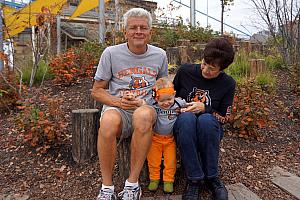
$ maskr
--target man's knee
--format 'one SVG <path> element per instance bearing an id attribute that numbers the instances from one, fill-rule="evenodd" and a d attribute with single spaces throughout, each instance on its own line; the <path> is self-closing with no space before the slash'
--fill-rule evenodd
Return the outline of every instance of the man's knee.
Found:
<path id="1" fill-rule="evenodd" d="M 154 108 L 153 108 L 149 106 L 143 106 L 136 109 L 136 110 L 133 114 L 133 128 L 141 132 L 147 132 L 150 130 L 151 130 L 156 118 L 156 114 Z"/>
<path id="2" fill-rule="evenodd" d="M 122 123 L 122 119 L 120 113 L 116 110 L 107 110 L 102 114 L 100 122 L 99 136 L 106 138 L 114 138 L 118 135 L 121 130 Z"/>

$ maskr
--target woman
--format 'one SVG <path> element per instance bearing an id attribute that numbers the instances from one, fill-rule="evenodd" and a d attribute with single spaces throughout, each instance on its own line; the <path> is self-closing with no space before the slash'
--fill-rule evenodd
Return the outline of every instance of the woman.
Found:
<path id="1" fill-rule="evenodd" d="M 173 81 L 176 92 L 176 96 L 184 99 L 189 103 L 187 108 L 182 109 L 182 114 L 179 115 L 174 126 L 174 133 L 176 134 L 178 147 L 180 151 L 188 182 L 187 187 L 182 197 L 183 200 L 194 200 L 198 199 L 199 189 L 199 185 L 203 180 L 211 191 L 214 199 L 219 200 L 224 200 L 228 199 L 228 194 L 226 188 L 220 180 L 218 176 L 219 145 L 223 135 L 222 124 L 226 122 L 230 114 L 230 109 L 233 102 L 235 87 L 235 82 L 233 78 L 226 74 L 223 70 L 227 68 L 233 61 L 234 57 L 234 51 L 232 46 L 225 38 L 219 38 L 211 41 L 207 44 L 204 50 L 204 58 L 201 65 L 197 64 L 185 64 L 180 67 Z"/>

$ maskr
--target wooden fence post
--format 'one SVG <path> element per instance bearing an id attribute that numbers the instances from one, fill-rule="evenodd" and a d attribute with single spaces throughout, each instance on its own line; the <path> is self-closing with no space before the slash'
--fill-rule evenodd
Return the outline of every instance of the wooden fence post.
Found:
<path id="1" fill-rule="evenodd" d="M 76 110 L 72 110 L 72 155 L 74 160 L 78 163 L 83 163 L 87 161 L 97 154 L 97 140 L 99 125 L 100 111 L 97 109 L 80 109 Z"/>
<path id="2" fill-rule="evenodd" d="M 250 67 L 250 76 L 253 77 L 257 75 L 258 73 L 262 73 L 266 72 L 266 67 L 265 60 L 263 59 L 251 59 L 250 61 L 249 59 Z"/>
<path id="3" fill-rule="evenodd" d="M 168 47 L 166 50 L 167 55 L 169 64 L 174 65 L 180 65 L 180 55 L 178 47 Z"/>
<path id="4" fill-rule="evenodd" d="M 187 53 L 188 47 L 186 46 L 178 46 L 179 50 L 180 60 L 180 64 L 184 64 L 189 62 L 190 60 L 189 56 L 188 55 L 188 51 Z"/>

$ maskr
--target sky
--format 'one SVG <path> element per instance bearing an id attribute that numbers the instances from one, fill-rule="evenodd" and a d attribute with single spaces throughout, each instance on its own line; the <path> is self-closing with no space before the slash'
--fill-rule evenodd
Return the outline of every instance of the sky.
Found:
<path id="1" fill-rule="evenodd" d="M 261 25 L 261 20 L 258 19 L 252 4 L 251 4 L 249 0 L 234 0 L 234 5 L 230 6 L 230 10 L 224 13 L 224 22 L 241 31 L 250 35 L 262 30 L 263 28 Z M 208 16 L 221 20 L 221 5 L 220 0 L 195 0 L 195 4 L 196 10 L 200 11 L 206 14 L 208 10 Z M 206 16 L 196 12 L 196 23 L 199 22 L 201 27 L 206 27 L 208 23 L 214 31 L 220 31 L 221 27 L 220 23 L 212 19 L 208 18 L 208 21 Z M 166 12 L 168 17 L 172 17 L 181 16 L 185 22 L 189 21 L 190 15 L 190 9 L 184 6 L 180 6 L 180 8 L 175 12 Z M 172 0 L 151 0 L 158 3 L 158 7 L 162 7 L 168 10 L 167 6 Z M 224 31 L 228 32 L 232 32 L 243 38 L 244 34 L 227 26 L 224 26 Z M 177 8 L 180 4 L 176 2 L 179 2 L 180 2 L 190 7 L 190 0 L 176 0 L 171 3 Z M 208 3 L 208 9 L 207 8 L 207 1 Z"/>
<path id="2" fill-rule="evenodd" d="M 234 0 L 234 5 L 230 6 L 230 10 L 226 11 L 224 15 L 224 22 L 237 29 L 241 31 L 240 32 L 229 27 L 224 24 L 224 31 L 228 32 L 232 32 L 241 37 L 247 37 L 243 32 L 249 35 L 256 33 L 264 29 L 262 25 L 261 20 L 258 19 L 254 9 L 249 0 Z M 165 12 L 167 17 L 175 18 L 180 15 L 185 23 L 189 22 L 190 14 L 190 9 L 184 6 L 180 6 L 179 2 L 180 2 L 190 7 L 190 0 L 176 0 L 177 2 L 170 0 L 147 0 L 149 1 L 153 1 L 158 3 L 158 7 L 163 8 Z M 196 10 L 205 13 L 212 17 L 220 20 L 221 16 L 221 9 L 220 0 L 195 0 Z M 220 23 L 203 15 L 196 11 L 196 23 L 199 22 L 201 27 L 206 27 L 208 23 L 214 31 L 220 31 L 221 27 Z M 176 7 L 180 7 L 171 13 L 168 9 L 168 6 L 171 2 Z M 27 2 L 30 0 L 15 0 L 15 2 Z M 208 1 L 208 6 L 206 5 Z"/>

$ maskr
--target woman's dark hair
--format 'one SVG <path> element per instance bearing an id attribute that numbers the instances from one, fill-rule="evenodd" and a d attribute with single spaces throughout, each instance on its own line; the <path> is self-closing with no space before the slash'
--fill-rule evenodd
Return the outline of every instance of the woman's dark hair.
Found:
<path id="1" fill-rule="evenodd" d="M 224 70 L 225 69 L 233 62 L 235 53 L 233 47 L 229 41 L 227 39 L 223 38 L 219 38 L 209 41 L 204 50 L 204 61 L 208 64 L 221 67 L 220 68 L 220 70 Z"/>

